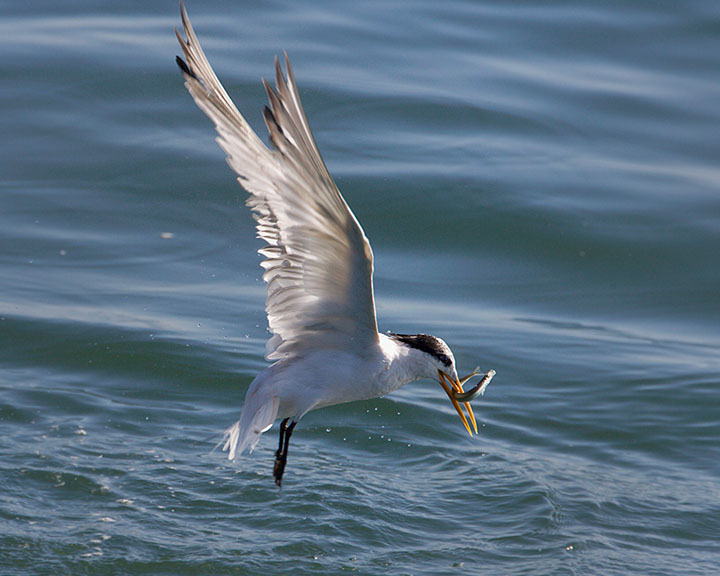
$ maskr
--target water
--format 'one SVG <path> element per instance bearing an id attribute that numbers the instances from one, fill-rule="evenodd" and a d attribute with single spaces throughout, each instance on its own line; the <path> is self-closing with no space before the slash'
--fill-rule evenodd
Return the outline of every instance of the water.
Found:
<path id="1" fill-rule="evenodd" d="M 0 148 L 0 571 L 4 574 L 426 574 L 714 574 L 720 568 L 720 328 L 720 139 L 720 7 L 714 2 L 453 2 L 258 3 L 189 2 L 188 10 L 210 59 L 236 101 L 259 131 L 264 94 L 259 79 L 272 76 L 272 56 L 286 48 L 292 59 L 308 115 L 324 157 L 375 247 L 378 319 L 383 330 L 435 333 L 451 344 L 462 370 L 495 368 L 498 374 L 475 410 L 482 430 L 470 439 L 437 385 L 417 382 L 386 398 L 309 413 L 296 430 L 282 492 L 271 481 L 275 432 L 265 437 L 251 458 L 232 463 L 211 451 L 220 431 L 236 419 L 248 384 L 264 365 L 265 317 L 253 223 L 206 119 L 187 95 L 173 60 L 179 51 L 171 31 L 180 21 L 175 4 L 3 3 L 0 23 Z"/>

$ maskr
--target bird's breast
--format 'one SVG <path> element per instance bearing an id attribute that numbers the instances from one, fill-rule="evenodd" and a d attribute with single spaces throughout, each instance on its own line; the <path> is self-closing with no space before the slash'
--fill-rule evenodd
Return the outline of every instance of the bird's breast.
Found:
<path id="1" fill-rule="evenodd" d="M 281 399 L 280 415 L 301 415 L 311 410 L 331 405 L 373 398 L 387 394 L 398 387 L 394 379 L 388 379 L 387 368 L 378 357 L 358 355 L 340 351 L 327 350 L 315 352 L 303 358 L 293 358 L 275 366 L 273 382 L 267 384 L 273 388 L 272 393 Z"/>

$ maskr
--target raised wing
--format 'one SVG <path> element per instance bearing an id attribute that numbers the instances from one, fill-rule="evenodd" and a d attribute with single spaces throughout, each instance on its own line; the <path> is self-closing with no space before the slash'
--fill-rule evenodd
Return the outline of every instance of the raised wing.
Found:
<path id="1" fill-rule="evenodd" d="M 267 343 L 266 359 L 275 360 L 299 354 L 308 349 L 356 349 L 378 340 L 372 281 L 373 257 L 370 245 L 359 223 L 339 192 L 322 159 L 305 117 L 289 61 L 285 54 L 286 78 L 276 57 L 276 89 L 263 81 L 271 104 L 263 112 L 274 149 L 269 149 L 255 133 L 234 105 L 213 71 L 198 42 L 185 9 L 181 3 L 182 20 L 186 40 L 175 30 L 186 60 L 176 59 L 186 79 L 186 86 L 197 104 L 215 124 L 220 145 L 226 153 L 228 163 L 238 175 L 238 181 L 250 194 L 247 203 L 253 210 L 259 235 L 268 245 L 258 251 L 265 257 L 263 278 L 267 284 L 266 312 L 272 336 Z"/>

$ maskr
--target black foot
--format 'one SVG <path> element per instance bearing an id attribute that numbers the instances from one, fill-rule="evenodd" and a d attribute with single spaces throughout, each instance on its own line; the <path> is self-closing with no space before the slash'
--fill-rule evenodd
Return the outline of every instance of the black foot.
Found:
<path id="1" fill-rule="evenodd" d="M 275 459 L 273 475 L 276 483 L 279 488 L 282 484 L 282 479 L 287 461 L 287 457 L 290 437 L 297 422 L 293 421 L 288 425 L 289 418 L 285 418 L 282 422 L 280 428 L 279 445 L 275 455 Z"/>

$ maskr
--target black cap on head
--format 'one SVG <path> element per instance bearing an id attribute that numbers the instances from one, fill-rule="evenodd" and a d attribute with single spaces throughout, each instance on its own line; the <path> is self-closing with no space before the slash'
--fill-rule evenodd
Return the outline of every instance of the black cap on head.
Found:
<path id="1" fill-rule="evenodd" d="M 448 368 L 452 366 L 452 353 L 446 344 L 438 338 L 430 335 L 422 334 L 412 335 L 388 333 L 388 336 L 412 348 L 415 348 L 432 356 Z"/>

